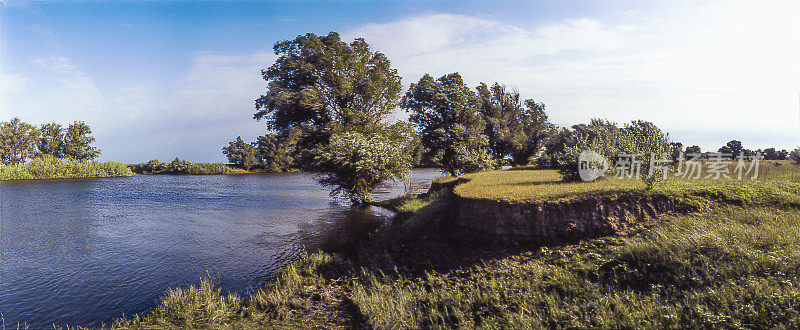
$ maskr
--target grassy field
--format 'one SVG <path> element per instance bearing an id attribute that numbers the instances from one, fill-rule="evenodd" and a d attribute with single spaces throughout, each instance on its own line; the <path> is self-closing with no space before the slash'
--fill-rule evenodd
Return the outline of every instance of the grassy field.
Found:
<path id="1" fill-rule="evenodd" d="M 445 190 L 426 196 L 401 198 L 386 204 L 401 212 L 397 224 L 376 233 L 353 254 L 312 253 L 301 258 L 255 294 L 247 297 L 221 296 L 213 281 L 205 280 L 200 286 L 169 291 L 161 306 L 147 315 L 115 322 L 115 328 L 188 327 L 311 326 L 327 327 L 366 326 L 382 328 L 454 327 L 602 327 L 650 328 L 655 327 L 800 327 L 800 190 L 795 179 L 800 167 L 786 164 L 765 170 L 763 179 L 719 181 L 668 180 L 649 192 L 635 181 L 609 180 L 593 183 L 558 184 L 554 171 L 497 171 L 471 175 L 452 192 Z M 447 225 L 454 202 L 468 198 L 506 199 L 517 203 L 586 194 L 613 194 L 622 192 L 684 195 L 707 199 L 702 212 L 666 216 L 636 232 L 564 244 L 515 247 L 477 246 L 450 235 Z"/>
<path id="2" fill-rule="evenodd" d="M 574 197 L 585 195 L 621 193 L 644 190 L 645 184 L 639 179 L 621 179 L 610 177 L 592 182 L 569 183 L 561 182 L 561 176 L 554 170 L 509 170 L 503 171 L 482 172 L 463 176 L 459 179 L 469 182 L 459 185 L 453 190 L 457 195 L 464 198 L 489 199 L 522 202 Z M 668 195 L 673 194 L 685 194 L 693 192 L 725 192 L 734 190 L 731 195 L 740 195 L 745 192 L 739 190 L 743 189 L 766 194 L 774 192 L 777 185 L 792 187 L 800 187 L 800 166 L 782 162 L 761 162 L 758 178 L 754 180 L 749 176 L 743 176 L 741 181 L 734 173 L 734 164 L 728 164 L 731 178 L 721 178 L 717 180 L 710 178 L 693 179 L 677 177 L 673 174 L 669 175 L 667 180 L 656 185 L 651 193 Z M 443 178 L 439 182 L 446 182 L 455 178 Z"/>

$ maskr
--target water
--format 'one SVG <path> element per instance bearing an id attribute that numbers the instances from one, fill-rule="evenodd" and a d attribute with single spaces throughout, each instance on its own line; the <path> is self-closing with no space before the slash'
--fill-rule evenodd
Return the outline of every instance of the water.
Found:
<path id="1" fill-rule="evenodd" d="M 168 288 L 198 283 L 200 278 L 207 275 L 217 276 L 224 291 L 245 294 L 257 288 L 306 249 L 330 249 L 348 245 L 390 218 L 392 213 L 378 208 L 360 209 L 332 201 L 327 189 L 318 185 L 309 173 L 205 176 L 140 176 L 124 178 L 60 181 L 0 182 L 0 309 L 6 324 L 27 323 L 34 328 L 49 327 L 53 324 L 91 326 L 110 323 L 114 318 L 145 312 L 155 306 Z M 436 170 L 414 170 L 412 186 L 425 190 L 433 178 L 442 175 Z M 401 183 L 380 188 L 375 199 L 394 197 L 403 193 L 405 186 Z"/>

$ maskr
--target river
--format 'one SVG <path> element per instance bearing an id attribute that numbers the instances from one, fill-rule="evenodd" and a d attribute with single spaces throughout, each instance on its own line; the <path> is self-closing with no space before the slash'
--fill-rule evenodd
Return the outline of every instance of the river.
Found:
<path id="1" fill-rule="evenodd" d="M 333 249 L 350 244 L 391 218 L 391 212 L 378 208 L 352 208 L 345 202 L 337 202 L 308 173 L 200 176 L 143 175 L 126 178 L 50 181 L 0 182 L 0 311 L 7 326 L 20 322 L 38 328 L 55 325 L 90 326 L 108 325 L 114 318 L 142 313 L 155 307 L 168 288 L 200 283 L 200 278 L 209 275 L 217 277 L 224 291 L 246 294 L 259 287 L 297 257 L 303 250 Z M 432 179 L 442 175 L 437 169 L 417 169 L 412 173 L 411 186 L 425 192 Z M 374 196 L 379 200 L 401 195 L 405 190 L 403 182 L 380 188 Z"/>

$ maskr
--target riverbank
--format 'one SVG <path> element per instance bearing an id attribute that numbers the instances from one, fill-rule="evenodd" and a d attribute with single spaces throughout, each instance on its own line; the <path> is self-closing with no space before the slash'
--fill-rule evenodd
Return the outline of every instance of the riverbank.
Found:
<path id="1" fill-rule="evenodd" d="M 36 159 L 32 163 L 18 165 L 0 166 L 0 181 L 29 180 L 66 179 L 99 178 L 120 177 L 134 176 L 134 174 L 126 164 L 115 162 L 81 161 L 50 158 L 51 159 Z"/>
<path id="2" fill-rule="evenodd" d="M 303 256 L 264 287 L 249 297 L 223 296 L 211 280 L 206 280 L 198 287 L 171 290 L 156 310 L 137 318 L 116 321 L 114 328 L 131 328 L 160 326 L 197 327 L 286 325 L 319 326 L 428 327 L 432 326 L 637 327 L 687 326 L 751 327 L 800 326 L 800 212 L 800 184 L 776 174 L 761 180 L 721 182 L 686 182 L 671 179 L 652 191 L 614 181 L 567 184 L 546 181 L 553 174 L 545 171 L 497 171 L 466 176 L 452 186 L 442 179 L 429 194 L 398 199 L 386 204 L 400 212 L 396 224 L 374 234 L 352 254 L 316 252 Z M 690 202 L 696 209 L 661 214 L 634 227 L 608 235 L 571 241 L 488 245 L 466 240 L 451 229 L 458 220 L 460 205 L 477 199 L 508 205 L 570 199 L 569 189 L 593 196 L 658 195 Z M 511 190 L 514 198 L 494 198 Z M 545 185 L 553 185 L 547 192 L 537 191 Z M 792 173 L 797 168 L 781 169 L 781 173 Z"/>
<path id="3" fill-rule="evenodd" d="M 148 163 L 132 164 L 127 164 L 111 161 L 107 162 L 89 161 L 61 160 L 57 162 L 44 163 L 40 161 L 35 161 L 29 164 L 5 166 L 0 166 L 0 181 L 45 180 L 79 179 L 100 178 L 128 177 L 136 175 L 216 175 L 239 174 L 280 173 L 256 168 L 247 170 L 220 163 L 196 163 L 185 161 L 177 164 L 169 163 L 162 163 L 157 167 L 149 167 Z"/>

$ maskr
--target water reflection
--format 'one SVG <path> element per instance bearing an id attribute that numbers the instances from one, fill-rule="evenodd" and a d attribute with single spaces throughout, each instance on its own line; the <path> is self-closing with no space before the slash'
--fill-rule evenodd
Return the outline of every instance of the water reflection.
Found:
<path id="1" fill-rule="evenodd" d="M 341 249 L 352 245 L 354 241 L 387 221 L 392 214 L 380 208 L 352 208 L 345 203 L 331 204 L 327 189 L 318 186 L 311 175 L 302 174 L 203 176 L 140 176 L 118 179 L 0 183 L 0 309 L 7 324 L 26 321 L 34 328 L 49 327 L 50 323 L 91 326 L 110 321 L 116 317 L 143 312 L 153 307 L 167 288 L 197 283 L 199 278 L 209 273 L 219 275 L 224 291 L 245 292 L 262 284 L 305 249 Z M 431 179 L 440 175 L 436 170 L 416 170 L 411 183 L 425 190 Z M 375 197 L 380 200 L 403 194 L 403 183 L 382 187 Z"/>

